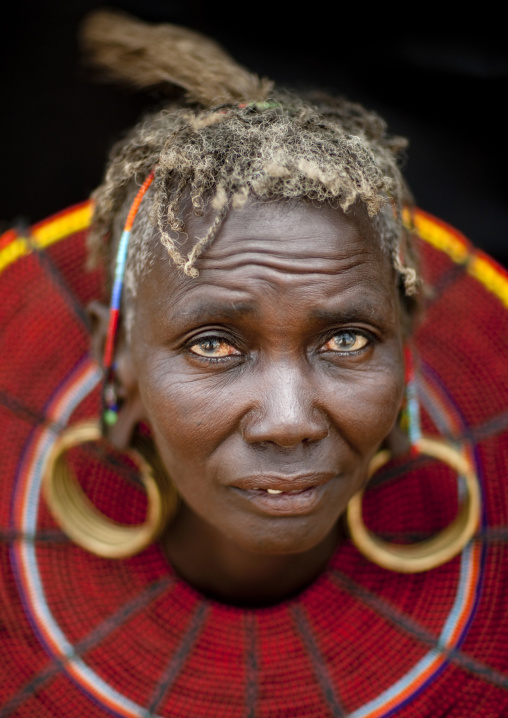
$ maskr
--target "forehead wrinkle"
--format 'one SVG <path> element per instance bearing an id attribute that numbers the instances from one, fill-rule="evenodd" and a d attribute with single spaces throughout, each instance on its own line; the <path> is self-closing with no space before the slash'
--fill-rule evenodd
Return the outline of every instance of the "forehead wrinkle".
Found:
<path id="1" fill-rule="evenodd" d="M 320 231 L 305 235 L 301 234 L 294 237 L 287 234 L 283 237 L 273 235 L 273 228 L 272 235 L 265 237 L 242 235 L 238 236 L 227 246 L 228 235 L 218 238 L 207 250 L 202 258 L 215 259 L 220 259 L 234 254 L 247 252 L 280 256 L 322 257 L 328 259 L 347 257 L 351 246 L 360 243 L 365 246 L 365 251 L 372 246 L 368 238 L 354 232 L 349 236 L 339 236 L 336 231 L 331 233 Z M 318 245 L 320 250 L 320 254 L 316 253 Z"/>
<path id="2" fill-rule="evenodd" d="M 204 257 L 198 266 L 199 270 L 204 274 L 211 272 L 229 271 L 249 266 L 291 274 L 320 274 L 333 275 L 344 274 L 362 265 L 369 265 L 365 258 L 371 257 L 371 253 L 366 250 L 347 254 L 343 257 L 329 257 L 310 254 L 305 256 L 285 254 L 271 251 L 261 252 L 253 252 L 226 254 L 221 258 Z"/>

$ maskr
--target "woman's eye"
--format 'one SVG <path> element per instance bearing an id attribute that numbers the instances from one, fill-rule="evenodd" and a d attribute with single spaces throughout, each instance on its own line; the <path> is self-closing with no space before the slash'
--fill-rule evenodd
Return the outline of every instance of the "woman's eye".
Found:
<path id="1" fill-rule="evenodd" d="M 241 355 L 239 351 L 225 340 L 214 337 L 210 337 L 198 341 L 189 347 L 190 351 L 196 355 L 208 358 L 221 358 L 231 356 L 236 356 Z"/>
<path id="2" fill-rule="evenodd" d="M 323 347 L 322 351 L 332 351 L 345 353 L 358 351 L 369 345 L 369 339 L 362 334 L 352 331 L 340 331 L 333 336 Z"/>

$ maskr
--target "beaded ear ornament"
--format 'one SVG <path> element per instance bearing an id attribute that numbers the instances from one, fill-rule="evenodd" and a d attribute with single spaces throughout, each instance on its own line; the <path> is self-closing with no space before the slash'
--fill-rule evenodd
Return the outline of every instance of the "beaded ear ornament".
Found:
<path id="1" fill-rule="evenodd" d="M 102 395 L 102 420 L 103 428 L 114 425 L 118 418 L 118 406 L 114 383 L 114 352 L 120 312 L 123 286 L 130 235 L 141 202 L 154 178 L 154 171 L 151 171 L 143 183 L 132 202 L 120 240 L 116 256 L 114 280 L 110 305 L 108 326 L 103 358 L 103 365 L 104 379 Z"/>
<path id="2" fill-rule="evenodd" d="M 417 446 L 422 437 L 420 410 L 416 380 L 413 354 L 408 345 L 405 349 L 405 401 L 401 421 L 401 426 L 407 433 L 410 444 L 410 450 L 413 455 L 418 454 Z"/>

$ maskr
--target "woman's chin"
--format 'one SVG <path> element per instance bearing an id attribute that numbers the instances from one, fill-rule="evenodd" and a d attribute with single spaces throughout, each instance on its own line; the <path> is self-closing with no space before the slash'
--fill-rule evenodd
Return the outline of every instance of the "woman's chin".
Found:
<path id="1" fill-rule="evenodd" d="M 320 520 L 309 520 L 309 516 L 287 516 L 260 523 L 262 524 L 245 526 L 242 532 L 229 533 L 228 537 L 236 549 L 256 556 L 259 560 L 263 555 L 267 557 L 282 556 L 311 553 L 324 543 L 329 544 L 331 536 L 338 537 L 334 542 L 334 547 L 338 540 L 339 533 L 337 526 L 340 520 L 336 518 L 324 517 Z"/>

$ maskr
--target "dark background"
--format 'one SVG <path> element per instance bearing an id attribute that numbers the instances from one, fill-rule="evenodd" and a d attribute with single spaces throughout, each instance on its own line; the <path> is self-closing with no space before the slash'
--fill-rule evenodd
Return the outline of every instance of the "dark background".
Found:
<path id="1" fill-rule="evenodd" d="M 467 11 L 458 4 L 456 14 L 447 14 L 444 4 L 413 6 L 376 5 L 308 2 L 303 11 L 292 4 L 275 2 L 224 3 L 201 0 L 110 0 L 107 6 L 121 8 L 149 21 L 168 21 L 188 26 L 216 37 L 241 63 L 290 87 L 318 87 L 347 95 L 378 111 L 388 122 L 392 133 L 407 135 L 411 142 L 404 172 L 421 207 L 455 225 L 477 244 L 508 266 L 508 208 L 506 204 L 507 128 L 506 104 L 508 65 L 508 53 L 502 18 L 483 4 Z M 0 212 L 1 229 L 21 220 L 33 222 L 85 198 L 99 182 L 107 150 L 122 131 L 131 126 L 154 99 L 125 89 L 95 83 L 81 63 L 76 38 L 78 24 L 87 11 L 106 4 L 92 0 L 33 2 L 19 1 L 3 12 L 1 49 L 2 103 L 0 138 L 2 188 Z"/>

